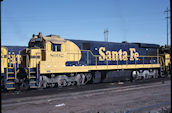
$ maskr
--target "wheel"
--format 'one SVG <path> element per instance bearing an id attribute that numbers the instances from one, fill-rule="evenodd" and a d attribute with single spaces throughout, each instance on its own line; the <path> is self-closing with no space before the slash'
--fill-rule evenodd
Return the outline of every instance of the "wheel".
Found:
<path id="1" fill-rule="evenodd" d="M 67 81 L 64 79 L 60 79 L 58 82 L 58 87 L 63 87 L 67 86 Z"/>
<path id="2" fill-rule="evenodd" d="M 101 81 L 101 72 L 97 71 L 96 71 L 94 75 L 92 80 L 94 84 L 95 83 L 100 83 Z"/>
<path id="3" fill-rule="evenodd" d="M 39 88 L 47 88 L 47 82 L 43 80 L 44 81 L 40 81 L 39 86 Z"/>
<path id="4" fill-rule="evenodd" d="M 86 74 L 86 76 L 87 82 L 91 80 L 92 78 L 92 77 L 91 73 L 90 73 Z"/>
<path id="5" fill-rule="evenodd" d="M 77 80 L 77 85 L 80 86 L 78 85 L 83 85 L 84 80 L 83 79 L 81 75 Z"/>
<path id="6" fill-rule="evenodd" d="M 22 83 L 19 87 L 20 90 L 23 91 L 30 89 L 29 88 L 29 83 L 27 82 L 22 82 Z"/>
<path id="7" fill-rule="evenodd" d="M 5 88 L 4 83 L 4 78 L 1 78 L 1 91 L 4 91 Z"/>

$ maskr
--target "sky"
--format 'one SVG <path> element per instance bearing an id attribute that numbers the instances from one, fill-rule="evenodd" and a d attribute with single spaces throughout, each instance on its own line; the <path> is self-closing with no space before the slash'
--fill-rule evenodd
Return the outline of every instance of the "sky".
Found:
<path id="1" fill-rule="evenodd" d="M 51 35 L 49 34 L 59 35 L 63 38 L 68 39 L 104 41 L 104 30 L 108 28 L 108 42 L 120 42 L 125 41 L 129 42 L 150 43 L 163 45 L 166 44 L 166 35 L 167 31 L 166 20 L 166 14 L 163 12 L 168 8 L 166 7 L 170 8 L 170 0 L 3 0 L 1 7 L 2 37 L 1 41 L 2 45 L 10 45 L 27 46 L 29 41 L 32 37 L 33 33 L 37 35 L 40 31 L 44 35 Z"/>

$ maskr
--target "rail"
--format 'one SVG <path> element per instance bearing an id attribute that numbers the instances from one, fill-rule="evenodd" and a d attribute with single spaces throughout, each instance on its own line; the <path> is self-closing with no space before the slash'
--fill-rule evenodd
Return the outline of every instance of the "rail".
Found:
<path id="1" fill-rule="evenodd" d="M 126 111 L 125 113 L 132 113 L 141 112 L 151 109 L 155 108 L 154 109 L 156 108 L 157 109 L 162 107 L 163 108 L 162 106 L 166 105 L 165 106 L 172 104 L 171 103 L 170 101 L 166 101 L 164 102 L 163 102 L 156 104 L 151 105 L 142 107 L 135 109 Z M 161 112 L 164 113 L 170 113 L 170 111 L 168 112 Z M 165 111 L 163 109 L 160 110 Z M 150 112 L 149 111 L 149 113 L 150 113 Z"/>

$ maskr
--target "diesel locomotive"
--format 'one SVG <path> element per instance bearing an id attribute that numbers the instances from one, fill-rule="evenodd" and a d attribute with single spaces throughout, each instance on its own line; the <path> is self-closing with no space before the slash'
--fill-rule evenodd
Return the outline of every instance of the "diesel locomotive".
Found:
<path id="1" fill-rule="evenodd" d="M 1 47 L 1 85 L 3 89 L 10 90 L 25 90 L 31 88 L 44 88 L 57 86 L 60 87 L 74 85 L 84 85 L 88 83 L 96 83 L 107 82 L 132 80 L 136 80 L 154 78 L 163 77 L 164 73 L 169 74 L 170 66 L 170 52 L 163 52 L 161 47 L 157 44 L 137 43 L 126 43 L 128 42 L 118 43 L 112 42 L 94 41 L 80 40 L 64 39 L 57 35 L 53 35 L 43 36 L 40 32 L 38 35 L 34 35 L 29 42 L 27 47 L 17 48 L 21 51 L 17 54 L 17 50 L 11 50 L 7 47 Z"/>

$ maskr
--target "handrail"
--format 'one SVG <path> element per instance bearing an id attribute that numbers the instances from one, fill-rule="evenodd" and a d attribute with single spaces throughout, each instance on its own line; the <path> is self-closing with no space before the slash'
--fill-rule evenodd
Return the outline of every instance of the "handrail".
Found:
<path id="1" fill-rule="evenodd" d="M 36 68 L 37 78 L 38 80 L 38 64 L 37 57 L 36 58 Z M 38 53 L 36 53 L 36 57 L 37 55 L 38 57 Z"/>
<path id="2" fill-rule="evenodd" d="M 17 77 L 16 68 L 16 64 L 15 62 L 14 68 L 15 74 L 14 72 L 15 76 L 15 80 Z"/>
<path id="3" fill-rule="evenodd" d="M 29 73 L 28 77 L 30 80 L 30 67 L 28 67 L 28 75 Z"/>
<path id="4" fill-rule="evenodd" d="M 152 60 L 154 59 L 152 58 L 157 58 L 157 60 L 156 64 L 159 64 L 159 59 L 161 56 L 156 55 L 158 56 L 144 56 L 142 55 L 137 57 L 142 58 L 143 58 L 143 60 L 142 64 L 145 64 L 145 58 L 151 58 L 151 60 L 150 64 L 153 64 Z M 97 65 L 97 60 L 98 62 L 97 57 L 101 56 L 99 55 L 94 55 L 92 51 L 90 50 L 81 50 L 81 52 L 84 51 L 88 53 L 86 53 L 87 55 L 87 64 L 89 64 L 89 54 L 90 52 L 92 56 L 95 57 L 95 65 Z M 126 60 L 126 64 L 129 64 L 127 63 L 131 60 Z M 109 60 L 107 60 L 106 63 L 107 66 L 108 64 Z M 119 65 L 119 60 L 117 60 L 117 65 Z M 137 64 L 137 60 L 133 60 L 136 62 L 133 64 Z M 128 59 L 130 56 L 131 55 L 127 55 Z M 78 54 L 76 53 L 69 53 L 72 54 Z"/>
<path id="5" fill-rule="evenodd" d="M 38 74 L 39 76 L 38 72 L 39 72 L 38 68 L 38 64 L 37 63 L 36 69 L 37 73 L 36 71 L 37 75 L 37 80 L 38 78 Z"/>
<path id="6" fill-rule="evenodd" d="M 6 71 L 6 77 L 8 81 L 8 65 Z"/>
<path id="7" fill-rule="evenodd" d="M 87 51 L 91 53 L 92 55 L 96 57 L 97 56 L 101 56 L 99 55 L 94 55 L 91 50 L 81 50 L 81 53 L 83 51 Z"/>

